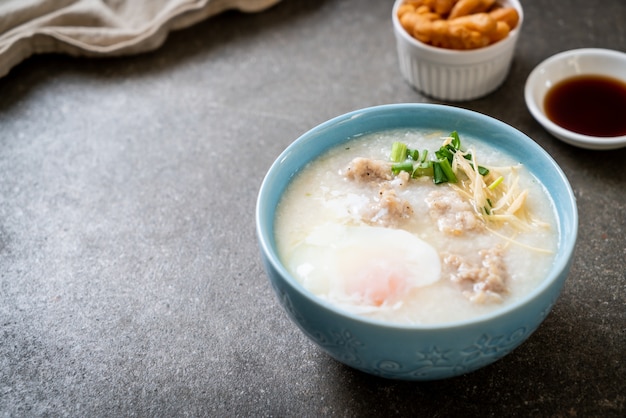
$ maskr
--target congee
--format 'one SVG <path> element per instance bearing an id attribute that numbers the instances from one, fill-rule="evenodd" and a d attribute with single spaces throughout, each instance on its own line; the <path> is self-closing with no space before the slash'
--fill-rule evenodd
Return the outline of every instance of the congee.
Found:
<path id="1" fill-rule="evenodd" d="M 429 132 L 406 129 L 372 133 L 353 139 L 330 150 L 307 165 L 290 183 L 277 208 L 275 234 L 280 259 L 288 270 L 308 291 L 344 310 L 371 318 L 403 324 L 427 324 L 453 322 L 483 315 L 515 302 L 537 287 L 551 267 L 558 243 L 558 230 L 553 203 L 540 182 L 521 164 L 477 138 L 465 137 L 456 132 Z"/>

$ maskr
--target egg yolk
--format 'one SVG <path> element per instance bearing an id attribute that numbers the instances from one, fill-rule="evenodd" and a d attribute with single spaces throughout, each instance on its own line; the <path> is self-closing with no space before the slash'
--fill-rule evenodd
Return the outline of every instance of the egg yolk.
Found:
<path id="1" fill-rule="evenodd" d="M 353 254 L 341 258 L 340 273 L 344 280 L 344 290 L 346 295 L 351 295 L 365 305 L 380 307 L 386 303 L 391 304 L 400 299 L 403 294 L 408 290 L 407 277 L 408 272 L 404 271 L 400 265 L 395 265 L 393 255 L 387 254 L 385 258 L 381 258 L 381 254 L 369 254 L 367 250 L 365 253 L 359 253 L 356 258 Z"/>

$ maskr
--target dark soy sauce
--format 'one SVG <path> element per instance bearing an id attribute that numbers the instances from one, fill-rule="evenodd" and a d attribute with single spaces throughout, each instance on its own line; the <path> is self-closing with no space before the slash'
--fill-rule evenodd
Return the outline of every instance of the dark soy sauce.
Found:
<path id="1" fill-rule="evenodd" d="M 580 134 L 599 137 L 610 137 L 626 135 L 626 83 L 614 78 L 595 75 L 583 75 L 569 78 L 556 84 L 548 91 L 544 100 L 544 106 L 547 117 L 561 127 Z"/>

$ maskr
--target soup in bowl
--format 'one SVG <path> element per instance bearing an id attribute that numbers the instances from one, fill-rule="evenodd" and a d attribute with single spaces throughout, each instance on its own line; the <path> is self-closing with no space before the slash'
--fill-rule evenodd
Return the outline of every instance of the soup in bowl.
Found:
<path id="1" fill-rule="evenodd" d="M 265 268 L 278 300 L 291 319 L 314 342 L 339 362 L 368 373 L 392 379 L 415 380 L 441 379 L 467 373 L 498 360 L 526 340 L 549 314 L 569 273 L 577 232 L 577 210 L 572 190 L 563 172 L 547 153 L 527 136 L 502 122 L 481 114 L 450 106 L 427 104 L 396 104 L 358 110 L 327 121 L 296 139 L 274 162 L 263 181 L 257 201 L 257 233 Z"/>

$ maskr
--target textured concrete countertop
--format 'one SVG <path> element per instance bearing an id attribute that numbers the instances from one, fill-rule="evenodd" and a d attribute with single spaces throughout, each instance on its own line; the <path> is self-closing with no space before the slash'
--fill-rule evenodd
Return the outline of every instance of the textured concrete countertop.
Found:
<path id="1" fill-rule="evenodd" d="M 550 136 L 529 114 L 523 100 L 523 85 L 533 66 L 554 53 L 583 46 L 626 50 L 626 1 L 523 1 L 526 20 L 510 75 L 502 88 L 485 98 L 455 105 L 491 115 L 525 132 L 547 150 L 563 168 L 577 196 L 580 218 L 579 241 L 571 274 L 552 313 L 527 342 L 497 363 L 463 377 L 427 383 L 385 381 L 344 367 L 320 351 L 288 319 L 277 302 L 261 266 L 255 235 L 254 212 L 256 195 L 265 171 L 290 141 L 317 124 L 345 112 L 377 104 L 432 101 L 412 89 L 399 74 L 390 17 L 392 0 L 286 0 L 262 14 L 225 13 L 184 31 L 174 33 L 160 50 L 137 57 L 93 60 L 56 56 L 36 56 L 17 66 L 0 84 L 0 416 L 503 416 L 606 417 L 626 415 L 626 175 L 626 150 L 594 152 L 571 147 Z"/>

